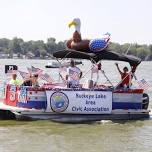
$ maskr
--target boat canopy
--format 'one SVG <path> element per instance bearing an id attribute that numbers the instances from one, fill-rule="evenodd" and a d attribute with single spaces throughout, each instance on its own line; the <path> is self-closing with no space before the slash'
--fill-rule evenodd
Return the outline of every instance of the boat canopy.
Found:
<path id="1" fill-rule="evenodd" d="M 137 66 L 141 63 L 141 59 L 136 57 L 132 55 L 121 54 L 111 51 L 109 51 L 107 50 L 96 53 L 89 53 L 83 52 L 72 50 L 63 50 L 61 51 L 56 52 L 52 55 L 55 57 L 58 58 L 69 58 L 84 59 L 93 60 L 97 62 L 101 60 L 112 60 L 123 61 L 127 62 L 132 66 Z"/>

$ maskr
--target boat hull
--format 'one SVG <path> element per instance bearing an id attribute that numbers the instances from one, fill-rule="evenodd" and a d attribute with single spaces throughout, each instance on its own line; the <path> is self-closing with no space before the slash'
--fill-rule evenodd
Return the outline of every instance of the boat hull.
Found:
<path id="1" fill-rule="evenodd" d="M 149 118 L 150 111 L 146 109 L 148 108 L 143 108 L 143 90 L 139 89 L 131 90 L 120 90 L 102 89 L 98 89 L 94 90 L 79 88 L 81 89 L 57 88 L 30 88 L 22 87 L 20 88 L 8 85 L 6 88 L 6 92 L 5 97 L 3 102 L 0 102 L 0 106 L 2 118 L 8 119 L 27 120 L 50 120 L 58 122 L 73 123 L 79 123 L 96 121 L 107 120 L 136 120 Z"/>
<path id="2" fill-rule="evenodd" d="M 26 121 L 33 120 L 49 120 L 57 122 L 72 123 L 81 123 L 97 121 L 106 120 L 118 121 L 127 120 L 137 120 L 148 119 L 150 116 L 150 111 L 148 110 L 112 110 L 112 113 L 110 114 L 72 114 L 60 113 L 46 112 L 43 110 L 28 109 L 22 108 L 17 108 L 3 104 L 4 103 L 0 102 L 0 119 L 3 120 L 22 120 Z"/>
<path id="3" fill-rule="evenodd" d="M 145 110 L 141 111 L 137 111 L 139 112 L 131 111 L 133 112 L 128 111 L 124 112 L 114 112 L 111 114 L 94 114 L 96 115 L 88 114 L 57 114 L 43 113 L 28 113 L 24 112 L 22 113 L 14 112 L 15 116 L 17 120 L 49 120 L 57 122 L 70 123 L 81 123 L 106 120 L 118 121 L 127 120 L 137 120 L 148 119 L 150 117 L 149 112 L 148 110 Z"/>

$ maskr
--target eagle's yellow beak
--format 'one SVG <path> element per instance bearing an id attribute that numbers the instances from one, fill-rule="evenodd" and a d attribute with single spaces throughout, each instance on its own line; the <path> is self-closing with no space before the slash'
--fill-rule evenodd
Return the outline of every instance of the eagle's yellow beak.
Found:
<path id="1" fill-rule="evenodd" d="M 73 25 L 74 26 L 76 26 L 78 24 L 74 21 L 73 21 L 68 24 L 69 28 Z"/>

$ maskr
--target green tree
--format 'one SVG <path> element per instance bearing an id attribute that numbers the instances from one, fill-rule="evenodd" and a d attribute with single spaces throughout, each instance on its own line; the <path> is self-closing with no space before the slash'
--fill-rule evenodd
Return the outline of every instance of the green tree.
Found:
<path id="1" fill-rule="evenodd" d="M 123 52 L 121 48 L 121 45 L 118 43 L 110 43 L 109 47 L 108 48 L 109 50 L 120 53 L 124 53 Z"/>
<path id="2" fill-rule="evenodd" d="M 3 39 L 0 39 L 0 47 L 3 48 L 9 48 L 9 46 L 10 40 L 5 38 L 1 38 Z"/>
<path id="3" fill-rule="evenodd" d="M 56 39 L 54 38 L 48 38 L 47 41 L 46 45 L 46 49 L 48 53 L 53 54 L 53 52 L 55 52 L 59 49 L 57 48 L 58 46 L 56 43 Z"/>
<path id="4" fill-rule="evenodd" d="M 47 51 L 45 49 L 41 49 L 40 52 L 40 56 L 44 59 L 47 55 Z"/>
<path id="5" fill-rule="evenodd" d="M 139 47 L 135 50 L 137 50 L 137 56 L 141 58 L 143 60 L 147 60 L 150 54 L 150 49 L 149 51 L 148 47 L 144 46 L 140 46 L 142 47 Z"/>
<path id="6" fill-rule="evenodd" d="M 65 43 L 65 41 L 56 42 L 56 39 L 52 37 L 48 38 L 46 44 L 45 42 L 41 40 L 33 41 L 33 40 L 25 42 L 24 41 L 23 39 L 15 37 L 11 40 L 4 38 L 0 39 L 0 52 L 9 54 L 11 58 L 12 57 L 14 52 L 20 56 L 22 54 L 32 54 L 32 56 L 34 56 L 38 58 L 43 57 L 41 58 L 45 58 L 45 56 L 52 56 L 53 53 L 60 50 L 64 50 L 66 48 Z M 119 43 L 115 43 L 111 42 L 108 47 L 108 51 L 109 50 L 120 53 L 120 54 L 124 53 L 125 55 L 126 53 L 128 54 L 137 56 L 143 60 L 152 60 L 152 44 L 148 45 L 150 46 L 145 45 L 141 45 L 136 43 L 132 44 L 127 43 L 120 45 Z"/>
<path id="7" fill-rule="evenodd" d="M 16 37 L 15 38 L 14 37 L 12 41 L 10 41 L 9 46 L 9 50 L 10 48 L 13 52 L 14 53 L 22 53 L 21 44 L 21 43 L 25 42 L 21 39 Z"/>

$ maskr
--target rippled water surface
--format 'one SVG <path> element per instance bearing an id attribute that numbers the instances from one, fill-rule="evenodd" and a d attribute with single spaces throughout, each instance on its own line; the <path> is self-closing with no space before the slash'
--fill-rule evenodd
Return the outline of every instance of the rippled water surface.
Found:
<path id="1" fill-rule="evenodd" d="M 150 120 L 120 122 L 104 121 L 88 124 L 70 124 L 56 123 L 49 121 L 32 121 L 28 122 L 20 121 L 0 121 L 0 152 L 64 152 L 152 152 L 152 118 L 148 119 Z M 5 79 L 4 70 L 4 64 L 15 64 L 19 66 L 19 69 L 25 71 L 27 66 L 33 65 L 40 68 L 44 69 L 54 77 L 58 78 L 57 72 L 49 69 L 45 69 L 45 65 L 49 62 L 45 60 L 1 60 L 1 69 L 3 70 L 0 74 L 1 82 Z M 143 78 L 147 80 L 150 85 L 152 85 L 152 62 L 143 62 L 137 70 L 136 75 L 138 79 Z M 105 61 L 107 62 L 103 62 L 103 67 L 107 76 L 108 76 L 114 85 L 119 81 L 119 75 L 113 62 L 109 62 Z M 89 62 L 85 61 L 83 66 L 80 66 L 84 73 L 88 67 Z M 150 100 L 152 97 L 152 88 L 151 86 L 147 92 L 150 96 Z M 104 83 L 107 83 L 103 76 L 101 74 L 100 81 Z M 89 73 L 86 78 L 82 80 L 83 82 L 88 80 L 90 76 Z M 120 68 L 128 64 L 120 62 Z M 152 103 L 150 103 L 150 110 L 152 107 Z"/>

